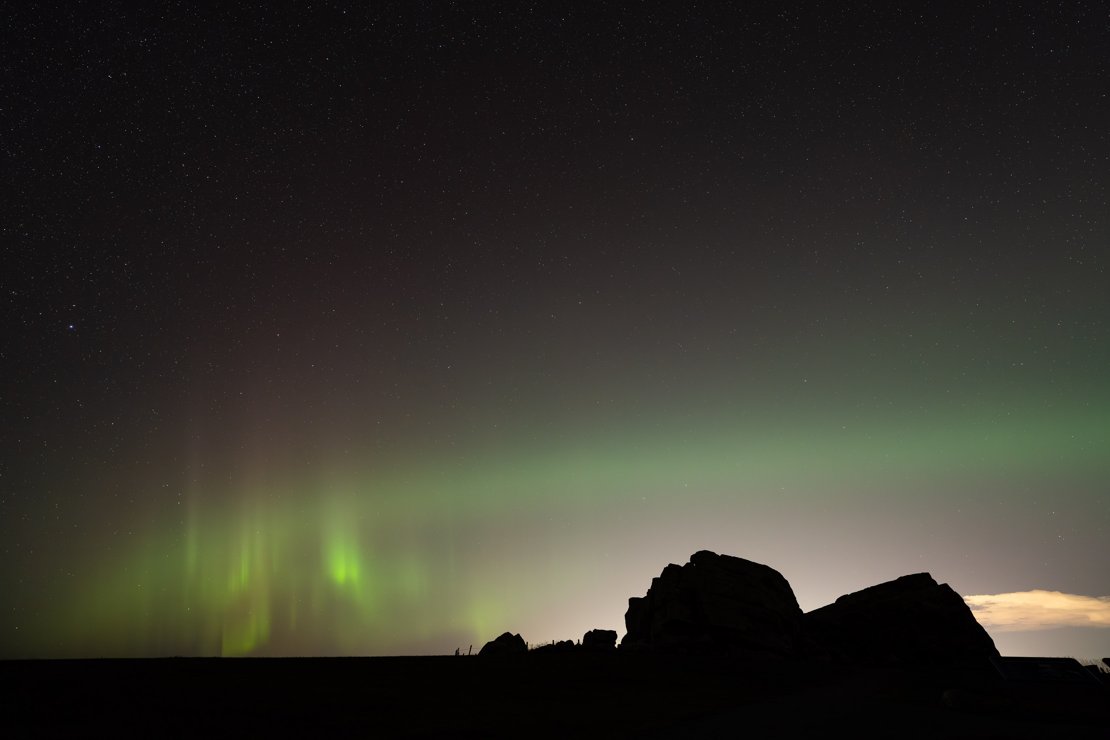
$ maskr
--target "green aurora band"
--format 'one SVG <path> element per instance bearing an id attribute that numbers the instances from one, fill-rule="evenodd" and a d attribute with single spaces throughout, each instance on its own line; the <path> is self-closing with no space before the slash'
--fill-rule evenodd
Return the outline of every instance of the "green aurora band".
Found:
<path id="1" fill-rule="evenodd" d="M 520 538 L 525 546 L 537 520 L 563 511 L 572 519 L 620 521 L 620 512 L 635 504 L 668 511 L 695 490 L 700 507 L 722 512 L 787 489 L 805 491 L 810 502 L 843 490 L 897 491 L 914 479 L 945 491 L 947 481 L 969 478 L 1006 481 L 1035 478 L 1098 481 L 1110 471 L 1110 404 L 1104 402 L 1076 407 L 1027 407 L 998 417 L 934 413 L 928 423 L 873 418 L 850 425 L 816 424 L 802 430 L 765 421 L 736 428 L 704 419 L 704 434 L 671 437 L 649 429 L 544 447 L 537 443 L 368 472 L 352 469 L 310 474 L 275 471 L 263 480 L 219 491 L 194 491 L 183 504 L 183 516 L 145 529 L 67 583 L 34 624 L 25 625 L 16 655 L 268 655 L 448 652 L 456 646 L 478 645 L 506 628 L 521 630 L 535 622 L 531 608 L 545 593 L 575 600 L 576 584 L 546 571 L 525 547 L 506 547 L 504 539 Z M 611 615 L 610 624 L 619 628 L 620 612 Z M 857 498 L 844 506 L 867 506 Z M 655 574 L 642 572 L 641 585 Z"/>

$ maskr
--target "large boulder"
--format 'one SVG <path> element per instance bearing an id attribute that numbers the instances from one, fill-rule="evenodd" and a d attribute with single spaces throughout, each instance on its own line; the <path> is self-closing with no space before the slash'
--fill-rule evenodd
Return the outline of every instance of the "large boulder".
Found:
<path id="1" fill-rule="evenodd" d="M 999 655 L 992 639 L 974 617 L 970 609 L 959 595 L 946 584 L 938 584 L 927 572 L 906 576 L 840 597 L 834 603 L 808 613 L 803 618 L 807 634 L 833 658 L 852 662 L 922 664 L 977 663 Z"/>
<path id="2" fill-rule="evenodd" d="M 506 632 L 491 641 L 486 643 L 480 650 L 479 655 L 494 656 L 525 654 L 529 651 L 526 643 L 520 634 L 514 634 Z"/>
<path id="3" fill-rule="evenodd" d="M 627 632 L 621 644 L 621 648 L 645 648 L 686 652 L 758 656 L 782 656 L 795 654 L 801 650 L 801 611 L 790 585 L 782 575 L 768 566 L 735 557 L 700 550 L 683 566 L 670 564 L 655 578 L 645 597 L 631 597 L 625 617 Z"/>

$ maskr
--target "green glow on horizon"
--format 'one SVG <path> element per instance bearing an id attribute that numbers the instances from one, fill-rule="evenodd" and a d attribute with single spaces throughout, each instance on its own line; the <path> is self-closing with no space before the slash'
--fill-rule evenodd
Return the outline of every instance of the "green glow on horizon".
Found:
<path id="1" fill-rule="evenodd" d="M 695 489 L 700 499 L 724 505 L 764 497 L 785 483 L 817 497 L 861 483 L 895 492 L 906 479 L 934 481 L 943 492 L 945 477 L 973 474 L 1007 480 L 1037 473 L 1059 478 L 1098 478 L 1110 469 L 1110 415 L 1101 407 L 1013 412 L 1007 419 L 935 416 L 912 424 L 891 420 L 845 424 L 815 423 L 794 430 L 784 423 L 728 426 L 706 422 L 706 434 L 673 439 L 649 429 L 614 437 L 605 436 L 544 450 L 505 450 L 501 456 L 465 456 L 372 475 L 342 472 L 219 496 L 225 500 L 254 502 L 233 512 L 197 495 L 180 521 L 151 530 L 142 544 L 124 551 L 98 570 L 98 575 L 68 597 L 67 609 L 81 618 L 80 626 L 47 621 L 35 636 L 63 655 L 92 648 L 105 654 L 244 654 L 295 653 L 321 640 L 347 653 L 389 652 L 391 645 L 456 633 L 460 641 L 481 644 L 523 608 L 529 594 L 502 590 L 498 581 L 526 581 L 540 593 L 544 580 L 521 572 L 529 563 L 503 562 L 494 550 L 478 561 L 474 544 L 464 560 L 454 557 L 451 539 L 433 533 L 463 537 L 492 521 L 516 522 L 540 512 L 602 506 L 612 511 L 644 498 L 661 503 Z"/>
<path id="2" fill-rule="evenodd" d="M 249 655 L 259 647 L 265 644 L 269 636 L 270 626 L 269 605 L 263 601 L 255 601 L 250 604 L 249 612 L 225 623 L 221 637 L 221 644 L 220 655 L 226 657 Z"/>

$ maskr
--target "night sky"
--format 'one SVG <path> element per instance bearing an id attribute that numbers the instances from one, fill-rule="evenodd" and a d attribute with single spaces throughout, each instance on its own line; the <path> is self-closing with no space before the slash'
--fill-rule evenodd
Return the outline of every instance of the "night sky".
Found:
<path id="1" fill-rule="evenodd" d="M 664 566 L 705 548 L 769 564 L 789 579 L 804 611 L 901 574 L 928 571 L 966 596 L 1004 654 L 1110 656 L 1110 11 L 1103 3 L 465 3 L 275 4 L 265 9 L 106 2 L 5 8 L 0 39 L 0 288 L 0 657 L 451 653 L 513 630 L 534 644 L 622 626 L 628 596 L 641 595 Z"/>

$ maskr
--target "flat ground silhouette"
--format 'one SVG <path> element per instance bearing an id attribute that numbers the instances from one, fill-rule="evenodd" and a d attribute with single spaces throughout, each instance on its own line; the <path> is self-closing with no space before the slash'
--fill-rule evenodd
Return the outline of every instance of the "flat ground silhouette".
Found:
<path id="1" fill-rule="evenodd" d="M 1110 716 L 1105 685 L 1047 693 L 1040 687 L 1008 687 L 987 672 L 952 675 L 898 668 L 852 667 L 808 661 L 756 662 L 620 651 L 536 654 L 503 657 L 418 657 L 263 659 L 184 659 L 57 661 L 9 661 L 0 663 L 1 734 L 9 737 L 110 735 L 127 737 L 328 736 L 367 735 L 398 737 L 559 737 L 570 736 L 651 737 L 735 735 L 805 737 L 839 728 L 855 736 L 944 737 L 1045 737 L 1104 729 Z"/>

